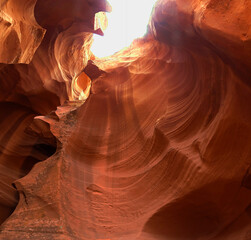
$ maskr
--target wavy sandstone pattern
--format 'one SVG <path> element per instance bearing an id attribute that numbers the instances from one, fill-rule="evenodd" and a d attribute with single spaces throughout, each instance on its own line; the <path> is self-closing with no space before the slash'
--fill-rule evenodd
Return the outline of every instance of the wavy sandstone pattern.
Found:
<path id="1" fill-rule="evenodd" d="M 251 8 L 249 1 L 237 1 L 159 0 L 153 12 L 147 34 L 144 38 L 135 40 L 130 47 L 106 59 L 94 59 L 89 50 L 93 33 L 102 33 L 94 23 L 95 12 L 111 10 L 106 1 L 58 1 L 37 1 L 35 13 L 38 23 L 47 31 L 40 45 L 29 64 L 0 65 L 1 97 L 0 108 L 9 110 L 1 115 L 0 156 L 1 187 L 0 203 L 3 210 L 2 222 L 0 239 L 71 239 L 92 240 L 96 239 L 135 240 L 221 239 L 226 240 L 251 239 L 251 149 L 250 72 L 250 16 L 248 12 Z M 12 181 L 19 194 L 19 200 L 15 211 L 9 216 L 17 200 L 15 189 L 11 188 Z"/>

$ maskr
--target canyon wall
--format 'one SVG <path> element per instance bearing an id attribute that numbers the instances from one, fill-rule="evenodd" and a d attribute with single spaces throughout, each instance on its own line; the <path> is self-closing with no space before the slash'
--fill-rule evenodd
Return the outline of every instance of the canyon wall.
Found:
<path id="1" fill-rule="evenodd" d="M 0 239 L 7 240 L 25 239 L 134 240 L 240 240 L 251 239 L 251 93 L 250 89 L 251 47 L 251 2 L 247 0 L 158 0 L 149 22 L 147 35 L 134 41 L 131 46 L 105 59 L 95 58 L 90 50 L 93 34 L 103 34 L 102 30 L 107 23 L 104 14 L 95 13 L 111 11 L 111 6 L 104 0 L 0 0 L 0 93 L 0 125 L 1 129 L 0 136 Z"/>

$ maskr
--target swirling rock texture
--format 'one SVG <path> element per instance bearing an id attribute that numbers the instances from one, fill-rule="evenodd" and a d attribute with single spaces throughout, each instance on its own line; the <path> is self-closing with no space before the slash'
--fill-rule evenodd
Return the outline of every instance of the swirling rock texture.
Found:
<path id="1" fill-rule="evenodd" d="M 251 42 L 250 36 L 251 16 L 251 2 L 247 0 L 158 0 L 149 23 L 148 32 L 145 37 L 135 40 L 132 45 L 109 58 L 97 59 L 89 52 L 93 33 L 102 34 L 102 26 L 106 26 L 104 15 L 96 22 L 94 13 L 111 10 L 107 2 L 99 0 L 36 0 L 1 0 L 1 32 L 0 39 L 1 51 L 0 79 L 1 85 L 0 184 L 1 230 L 0 239 L 15 239 L 152 240 L 219 239 L 238 240 L 251 239 L 251 96 L 250 92 Z"/>

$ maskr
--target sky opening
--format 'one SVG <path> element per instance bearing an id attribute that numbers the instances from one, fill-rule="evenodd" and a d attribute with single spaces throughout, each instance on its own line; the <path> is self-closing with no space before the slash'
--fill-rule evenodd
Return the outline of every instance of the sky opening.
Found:
<path id="1" fill-rule="evenodd" d="M 122 49 L 130 45 L 134 39 L 144 36 L 147 30 L 147 27 L 152 10 L 154 5 L 157 0 L 109 0 L 109 2 L 112 7 L 112 13 L 107 13 L 108 23 L 108 27 L 104 32 L 104 36 L 93 34 L 94 40 L 91 50 L 95 56 L 100 58 L 109 56 Z"/>

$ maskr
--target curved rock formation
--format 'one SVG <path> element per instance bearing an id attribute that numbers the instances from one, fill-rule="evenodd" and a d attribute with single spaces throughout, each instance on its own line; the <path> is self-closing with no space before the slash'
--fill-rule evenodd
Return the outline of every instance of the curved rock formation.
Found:
<path id="1" fill-rule="evenodd" d="M 31 60 L 33 55 L 39 46 L 43 38 L 45 33 L 45 29 L 38 25 L 35 19 L 34 12 L 34 8 L 37 0 L 6 0 L 0 0 L 0 27 L 1 31 L 0 40 L 0 62 L 9 64 L 18 63 L 24 63 L 28 64 Z"/>
<path id="2" fill-rule="evenodd" d="M 251 239 L 251 155 L 250 66 L 250 1 L 221 0 L 195 1 L 173 0 L 159 0 L 154 9 L 146 36 L 133 42 L 131 46 L 107 59 L 96 59 L 89 51 L 93 33 L 102 33 L 95 22 L 95 12 L 111 10 L 105 1 L 41 1 L 35 7 L 35 15 L 38 23 L 47 31 L 30 64 L 1 65 L 0 76 L 2 94 L 0 108 L 9 110 L 1 118 L 0 124 L 2 131 L 0 142 L 1 150 L 0 171 L 6 174 L 0 179 L 2 186 L 0 202 L 4 213 L 2 220 L 7 219 L 1 226 L 0 239 L 71 239 L 92 240 L 96 239 L 129 240 L 227 239 L 232 240 Z M 15 211 L 7 218 L 17 200 L 15 188 L 10 189 L 12 181 L 19 194 L 19 200 Z"/>

